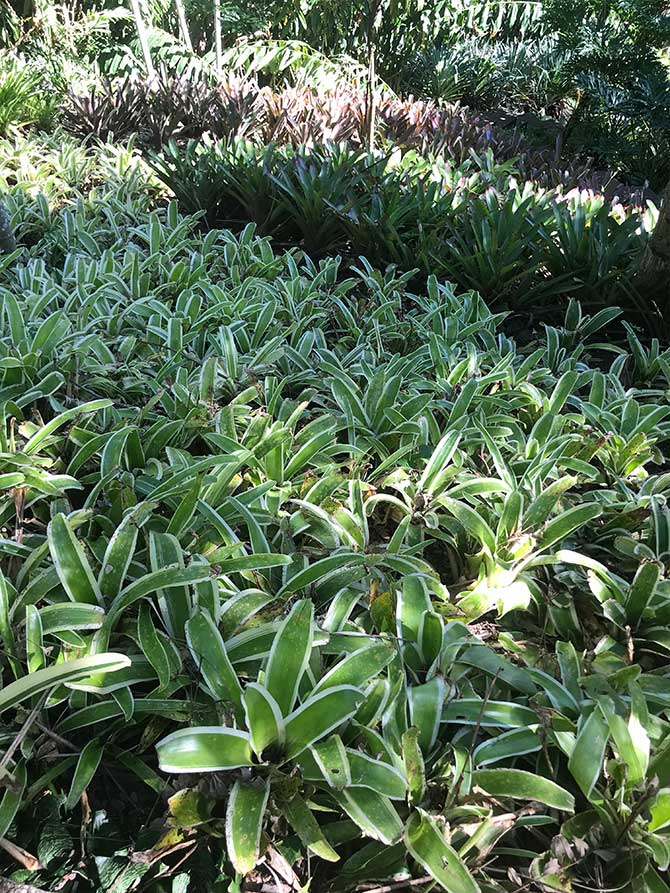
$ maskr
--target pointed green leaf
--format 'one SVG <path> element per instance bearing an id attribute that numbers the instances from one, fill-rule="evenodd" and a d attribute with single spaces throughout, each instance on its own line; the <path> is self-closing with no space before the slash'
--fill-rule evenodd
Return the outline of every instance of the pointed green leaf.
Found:
<path id="1" fill-rule="evenodd" d="M 291 759 L 317 740 L 326 736 L 353 716 L 363 697 L 363 692 L 351 686 L 338 686 L 327 690 L 309 699 L 286 718 L 286 733 L 285 760 Z"/>
<path id="2" fill-rule="evenodd" d="M 390 799 L 372 790 L 365 788 L 350 788 L 340 792 L 331 791 L 333 797 L 356 824 L 368 836 L 390 846 L 401 838 L 403 830 L 403 824 Z"/>
<path id="3" fill-rule="evenodd" d="M 498 768 L 496 769 L 479 769 L 472 773 L 472 784 L 479 787 L 492 796 L 496 797 L 536 801 L 564 811 L 574 811 L 574 796 L 551 780 L 527 771 L 509 768 Z"/>
<path id="4" fill-rule="evenodd" d="M 429 753 L 436 739 L 442 717 L 442 709 L 446 693 L 446 686 L 444 680 L 441 676 L 436 676 L 428 682 L 421 685 L 409 686 L 408 691 L 408 700 L 411 724 L 419 729 L 419 743 L 425 756 Z"/>
<path id="5" fill-rule="evenodd" d="M 105 653 L 72 660 L 33 672 L 6 686 L 0 692 L 0 711 L 13 707 L 36 694 L 63 684 L 73 684 L 93 673 L 112 673 L 131 666 L 131 660 L 125 655 L 113 653 Z"/>
<path id="6" fill-rule="evenodd" d="M 351 784 L 351 772 L 347 752 L 339 735 L 332 735 L 327 739 L 310 747 L 310 752 L 325 781 L 333 788 L 342 789 Z"/>
<path id="7" fill-rule="evenodd" d="M 200 608 L 187 623 L 185 631 L 188 647 L 197 666 L 215 699 L 233 704 L 238 720 L 243 720 L 244 715 L 242 707 L 242 688 L 228 656 L 223 638 L 208 612 Z"/>
<path id="8" fill-rule="evenodd" d="M 94 738 L 86 744 L 79 757 L 65 805 L 67 810 L 72 810 L 77 804 L 93 778 L 99 766 L 103 753 L 103 742 L 98 738 Z"/>
<path id="9" fill-rule="evenodd" d="M 448 893 L 480 893 L 480 889 L 467 867 L 458 854 L 446 841 L 435 820 L 426 814 L 416 810 L 410 817 L 405 830 L 405 843 L 410 854 L 441 886 Z"/>
<path id="10" fill-rule="evenodd" d="M 96 605 L 103 603 L 102 594 L 84 552 L 64 514 L 57 514 L 48 525 L 47 536 L 50 552 L 61 583 L 68 595 L 73 601 Z"/>
<path id="11" fill-rule="evenodd" d="M 261 787 L 251 783 L 235 782 L 229 796 L 225 822 L 227 853 L 237 873 L 244 876 L 252 870 L 260 858 L 260 842 L 264 818 L 270 790 L 269 780 Z"/>
<path id="12" fill-rule="evenodd" d="M 296 700 L 300 681 L 310 658 L 313 639 L 313 603 L 306 599 L 296 603 L 280 627 L 272 646 L 265 672 L 265 687 L 275 700 L 285 716 L 292 710 Z"/>
<path id="13" fill-rule="evenodd" d="M 339 856 L 326 839 L 316 819 L 302 797 L 295 795 L 291 800 L 282 804 L 282 812 L 304 845 L 317 856 L 327 861 L 334 862 L 339 860 Z"/>
<path id="14" fill-rule="evenodd" d="M 609 727 L 600 710 L 596 707 L 583 724 L 578 733 L 572 753 L 569 760 L 568 767 L 586 797 L 589 797 L 602 772 L 605 752 L 609 737 Z"/>
<path id="15" fill-rule="evenodd" d="M 355 651 L 339 662 L 323 676 L 311 694 L 316 694 L 328 688 L 340 685 L 352 685 L 356 687 L 362 687 L 375 678 L 391 661 L 395 655 L 395 651 L 389 642 L 377 642 Z"/>
<path id="16" fill-rule="evenodd" d="M 242 696 L 242 703 L 244 708 L 247 728 L 249 729 L 251 745 L 256 755 L 260 757 L 265 749 L 272 745 L 283 746 L 285 738 L 285 724 L 279 706 L 267 690 L 261 685 L 257 683 L 249 683 L 246 687 Z"/>

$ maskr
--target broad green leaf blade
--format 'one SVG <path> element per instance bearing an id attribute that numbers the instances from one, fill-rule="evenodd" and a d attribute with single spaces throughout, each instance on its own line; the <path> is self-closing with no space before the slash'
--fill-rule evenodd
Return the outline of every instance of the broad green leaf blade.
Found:
<path id="1" fill-rule="evenodd" d="M 301 795 L 295 795 L 292 799 L 282 804 L 281 808 L 287 820 L 304 845 L 317 856 L 325 860 L 332 862 L 338 861 L 340 857 L 326 839 L 317 821 Z"/>
<path id="2" fill-rule="evenodd" d="M 331 687 L 342 685 L 352 685 L 356 687 L 362 687 L 375 678 L 391 661 L 396 652 L 388 642 L 377 642 L 355 651 L 339 662 L 321 678 L 320 682 L 314 688 L 312 694 L 316 694 Z"/>
<path id="3" fill-rule="evenodd" d="M 347 552 L 332 555 L 315 562 L 293 576 L 282 588 L 278 593 L 278 597 L 283 597 L 320 582 L 329 575 L 345 567 L 351 567 L 364 564 L 369 560 L 365 554 L 353 552 Z"/>
<path id="4" fill-rule="evenodd" d="M 191 600 L 188 586 L 177 587 L 172 585 L 172 591 L 168 594 L 162 590 L 158 590 L 158 599 L 164 622 L 170 635 L 182 642 L 185 635 L 185 626 L 191 612 Z M 151 531 L 149 541 L 151 568 L 154 573 L 168 566 L 175 565 L 181 569 L 184 567 L 183 553 L 178 540 L 170 534 Z"/>
<path id="5" fill-rule="evenodd" d="M 417 642 L 423 614 L 431 611 L 432 607 L 426 586 L 422 578 L 415 576 L 405 576 L 402 585 L 397 601 L 396 615 L 397 621 L 397 632 L 400 639 L 404 641 Z"/>
<path id="6" fill-rule="evenodd" d="M 404 800 L 407 792 L 407 781 L 397 769 L 387 763 L 374 759 L 363 752 L 347 748 L 347 755 L 350 768 L 351 786 L 368 788 L 391 799 Z"/>
<path id="7" fill-rule="evenodd" d="M 242 706 L 242 688 L 228 656 L 223 638 L 208 612 L 200 608 L 187 623 L 185 631 L 188 647 L 195 662 L 215 699 L 233 704 L 238 721 L 243 721 L 244 717 Z"/>
<path id="8" fill-rule="evenodd" d="M 210 570 L 207 564 L 193 564 L 186 569 L 176 564 L 147 574 L 125 587 L 115 599 L 108 613 L 110 623 L 134 603 L 152 593 L 165 590 L 162 596 L 168 600 L 171 596 L 169 590 L 210 580 Z"/>
<path id="9" fill-rule="evenodd" d="M 660 575 L 660 566 L 655 562 L 649 562 L 641 565 L 638 569 L 634 579 L 630 586 L 625 606 L 628 622 L 634 625 L 643 617 L 644 612 L 654 595 Z"/>
<path id="10" fill-rule="evenodd" d="M 477 511 L 467 504 L 447 497 L 441 497 L 440 501 L 462 526 L 467 534 L 476 541 L 492 556 L 495 552 L 495 534 Z"/>
<path id="11" fill-rule="evenodd" d="M 140 503 L 127 513 L 110 538 L 102 563 L 98 579 L 100 590 L 104 598 L 113 599 L 119 593 L 135 551 L 140 527 L 149 516 L 153 507 L 151 503 Z"/>
<path id="12" fill-rule="evenodd" d="M 48 437 L 73 418 L 80 414 L 93 413 L 112 406 L 113 402 L 108 399 L 100 399 L 91 401 L 63 412 L 51 420 L 32 436 L 23 448 L 23 452 L 29 455 L 34 454 Z"/>
<path id="13" fill-rule="evenodd" d="M 390 799 L 372 790 L 365 788 L 350 788 L 341 792 L 332 791 L 332 796 L 362 831 L 368 836 L 389 846 L 395 843 L 401 838 L 403 830 L 402 822 Z"/>
<path id="14" fill-rule="evenodd" d="M 606 748 L 609 738 L 609 726 L 599 709 L 596 706 L 580 728 L 568 765 L 569 769 L 585 796 L 589 798 L 602 772 Z"/>
<path id="15" fill-rule="evenodd" d="M 451 460 L 458 446 L 461 436 L 461 432 L 457 430 L 449 430 L 442 438 L 434 450 L 417 485 L 419 491 L 424 491 L 432 495 L 439 487 L 445 469 Z"/>
<path id="16" fill-rule="evenodd" d="M 542 549 L 546 549 L 555 544 L 563 541 L 578 529 L 601 515 L 603 510 L 601 505 L 594 503 L 588 503 L 570 508 L 555 518 L 546 525 L 540 539 L 540 545 Z"/>
<path id="17" fill-rule="evenodd" d="M 537 801 L 557 809 L 572 812 L 575 804 L 573 795 L 554 782 L 541 776 L 523 770 L 508 768 L 498 768 L 496 769 L 480 769 L 475 771 L 472 776 L 472 783 L 491 795 L 496 797 Z"/>
<path id="18" fill-rule="evenodd" d="M 351 771 L 346 749 L 339 735 L 332 735 L 326 740 L 320 742 L 310 747 L 310 752 L 318 769 L 329 786 L 336 789 L 343 789 L 351 784 Z"/>
<path id="19" fill-rule="evenodd" d="M 50 552 L 61 583 L 71 600 L 95 605 L 103 603 L 102 594 L 83 550 L 68 522 L 64 514 L 57 514 L 48 525 L 47 536 Z"/>
<path id="20" fill-rule="evenodd" d="M 442 716 L 442 710 L 446 692 L 446 685 L 442 676 L 435 676 L 430 681 L 421 685 L 409 686 L 408 691 L 408 700 L 411 724 L 419 729 L 419 743 L 425 757 L 429 754 L 436 740 Z"/>
<path id="21" fill-rule="evenodd" d="M 114 653 L 105 653 L 76 659 L 30 673 L 0 690 L 0 711 L 13 707 L 36 694 L 63 684 L 75 683 L 86 678 L 93 673 L 112 673 L 131 666 L 131 660 L 125 655 Z"/>
<path id="22" fill-rule="evenodd" d="M 265 813 L 270 791 L 270 783 L 268 779 L 263 786 L 237 781 L 230 792 L 226 814 L 225 830 L 227 853 L 237 873 L 244 876 L 253 869 L 260 857 L 260 842 Z"/>
<path id="23" fill-rule="evenodd" d="M 140 607 L 138 618 L 138 638 L 140 646 L 146 657 L 156 671 L 161 689 L 169 683 L 171 675 L 171 668 L 167 653 L 154 625 L 151 608 L 147 602 L 143 602 Z"/>
<path id="24" fill-rule="evenodd" d="M 285 723 L 278 705 L 275 700 L 261 684 L 251 682 L 245 687 L 242 699 L 246 721 L 246 725 L 249 730 L 251 746 L 256 755 L 260 758 L 264 750 L 272 745 L 283 746 L 285 738 Z"/>
<path id="25" fill-rule="evenodd" d="M 290 760 L 316 741 L 326 736 L 352 717 L 363 698 L 363 692 L 351 686 L 339 686 L 326 690 L 318 695 L 311 697 L 300 707 L 286 718 L 286 741 L 284 758 Z"/>
<path id="26" fill-rule="evenodd" d="M 40 618 L 44 635 L 62 631 L 69 631 L 99 628 L 104 623 L 105 613 L 102 607 L 82 603 L 66 602 L 61 602 L 56 604 L 48 605 L 40 609 Z"/>
<path id="27" fill-rule="evenodd" d="M 92 780 L 99 766 L 103 754 L 104 744 L 99 738 L 94 738 L 86 744 L 79 757 L 65 805 L 67 810 L 72 810 L 76 805 Z"/>
<path id="28" fill-rule="evenodd" d="M 483 767 L 504 760 L 508 760 L 512 758 L 539 751 L 542 746 L 542 739 L 538 731 L 530 728 L 510 729 L 497 736 L 484 741 L 476 747 L 473 756 L 474 766 Z"/>
<path id="29" fill-rule="evenodd" d="M 404 838 L 406 847 L 411 855 L 441 886 L 448 893 L 480 893 L 480 889 L 467 867 L 458 854 L 446 841 L 442 832 L 433 818 L 420 811 L 414 811 L 410 817 L 406 826 Z"/>
<path id="30" fill-rule="evenodd" d="M 160 768 L 165 772 L 174 773 L 187 773 L 224 771 L 253 765 L 252 753 L 248 734 L 240 730 L 217 726 L 203 726 L 177 730 L 159 741 L 156 746 Z"/>
<path id="31" fill-rule="evenodd" d="M 548 485 L 530 504 L 523 517 L 523 527 L 525 531 L 530 531 L 545 523 L 563 494 L 577 483 L 577 478 L 570 476 L 564 476 Z"/>
<path id="32" fill-rule="evenodd" d="M 308 663 L 311 654 L 314 630 L 313 617 L 313 603 L 306 599 L 296 603 L 281 625 L 275 637 L 266 667 L 264 682 L 267 690 L 278 704 L 284 717 L 292 710 L 296 700 L 300 681 Z"/>
<path id="33" fill-rule="evenodd" d="M 422 801 L 426 788 L 425 766 L 419 742 L 419 730 L 415 727 L 411 727 L 403 733 L 401 740 L 405 772 L 407 777 L 410 804 L 417 807 Z"/>

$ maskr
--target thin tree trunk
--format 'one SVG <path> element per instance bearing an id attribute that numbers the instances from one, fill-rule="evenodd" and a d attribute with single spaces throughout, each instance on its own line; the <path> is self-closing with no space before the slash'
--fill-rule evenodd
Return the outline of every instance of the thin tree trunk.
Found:
<path id="1" fill-rule="evenodd" d="M 148 78 L 152 81 L 155 77 L 155 69 L 151 57 L 148 40 L 147 33 L 142 16 L 139 0 L 131 0 L 132 11 L 135 19 L 136 29 L 143 54 Z"/>
<path id="2" fill-rule="evenodd" d="M 376 22 L 379 0 L 368 0 L 367 42 L 368 46 L 368 65 L 366 98 L 367 134 L 368 148 L 373 151 L 375 143 L 376 117 L 377 110 L 376 95 Z"/>
<path id="3" fill-rule="evenodd" d="M 221 23 L 221 7 L 220 0 L 214 0 L 214 23 L 215 37 L 216 59 L 216 69 L 217 75 L 220 79 L 222 72 L 222 46 Z"/>
<path id="4" fill-rule="evenodd" d="M 179 27 L 182 41 L 190 52 L 193 52 L 193 48 L 189 32 L 188 27 L 183 0 L 175 0 L 179 24 Z"/>
<path id="5" fill-rule="evenodd" d="M 375 78 L 375 46 L 373 41 L 370 46 L 369 55 L 368 80 L 368 99 L 367 103 L 368 109 L 368 145 L 371 152 L 374 148 L 375 144 L 376 116 L 376 101 Z"/>
<path id="6" fill-rule="evenodd" d="M 656 226 L 643 255 L 638 272 L 635 279 L 635 284 L 640 294 L 645 300 L 656 303 L 666 325 L 670 330 L 670 181 L 666 186 Z"/>

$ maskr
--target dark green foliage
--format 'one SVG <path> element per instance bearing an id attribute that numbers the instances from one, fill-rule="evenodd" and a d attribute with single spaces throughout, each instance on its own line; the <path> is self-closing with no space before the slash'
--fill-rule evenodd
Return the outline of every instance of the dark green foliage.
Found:
<path id="1" fill-rule="evenodd" d="M 12 128 L 24 128 L 28 126 L 47 122 L 51 114 L 52 104 L 45 92 L 49 88 L 37 68 L 20 59 L 8 55 L 0 60 L 0 136 L 6 136 Z"/>
<path id="2" fill-rule="evenodd" d="M 10 217 L 0 197 L 0 253 L 8 254 L 16 249 L 16 241 L 12 229 Z"/>
<path id="3" fill-rule="evenodd" d="M 209 225 L 235 226 L 250 220 L 281 242 L 298 243 L 315 256 L 340 251 L 354 258 L 362 253 L 376 264 L 447 276 L 466 289 L 476 289 L 491 303 L 513 308 L 549 306 L 561 297 L 576 295 L 587 305 L 601 305 L 613 300 L 631 302 L 630 272 L 646 241 L 637 212 L 630 212 L 621 219 L 602 198 L 545 191 L 527 184 L 522 191 L 510 176 L 513 166 L 496 166 L 490 153 L 483 160 L 473 156 L 459 168 L 408 153 L 402 161 L 348 150 L 334 144 L 311 148 L 258 147 L 235 140 L 204 147 L 192 142 L 182 150 L 174 144 L 151 162 L 158 175 L 189 212 L 204 211 Z"/>

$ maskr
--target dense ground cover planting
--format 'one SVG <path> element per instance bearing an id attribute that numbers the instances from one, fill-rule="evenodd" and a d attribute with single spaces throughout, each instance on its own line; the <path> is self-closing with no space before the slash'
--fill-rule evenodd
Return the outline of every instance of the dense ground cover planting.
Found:
<path id="1" fill-rule="evenodd" d="M 670 466 L 670 184 L 670 9 L 664 0 L 300 0 L 132 0 L 117 7 L 109 0 L 3 0 L 0 17 L 0 893 L 430 893 L 670 892 Z"/>
<path id="2" fill-rule="evenodd" d="M 616 307 L 588 313 L 573 300 L 557 324 L 526 329 L 521 345 L 508 335 L 506 315 L 438 277 L 377 269 L 365 259 L 310 258 L 301 248 L 281 249 L 246 225 L 236 234 L 209 226 L 168 200 L 150 168 L 132 151 L 112 144 L 90 150 L 61 139 L 1 143 L 3 190 L 18 248 L 0 257 L 0 488 L 1 729 L 4 791 L 0 805 L 0 875 L 48 889 L 129 891 L 348 890 L 395 883 L 450 891 L 668 889 L 669 558 L 670 353 L 621 322 Z"/>

